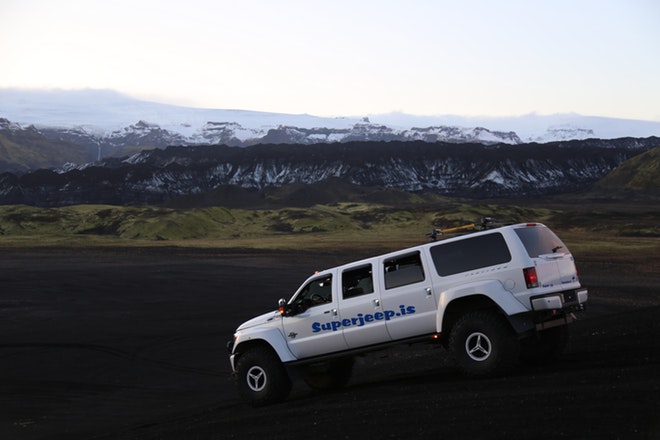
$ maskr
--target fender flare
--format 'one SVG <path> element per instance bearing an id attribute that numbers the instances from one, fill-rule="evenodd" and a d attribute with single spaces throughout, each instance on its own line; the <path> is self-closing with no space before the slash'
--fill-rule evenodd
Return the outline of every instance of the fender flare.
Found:
<path id="1" fill-rule="evenodd" d="M 290 362 L 298 359 L 293 355 L 289 349 L 283 334 L 279 328 L 274 328 L 268 329 L 258 328 L 258 332 L 243 331 L 239 337 L 235 342 L 231 357 L 234 359 L 239 356 L 243 348 L 253 344 L 265 344 L 271 347 L 282 363 Z"/>
<path id="2" fill-rule="evenodd" d="M 514 315 L 529 312 L 514 296 L 510 291 L 505 290 L 501 282 L 497 280 L 487 280 L 473 283 L 465 284 L 449 289 L 440 293 L 438 305 L 438 312 L 436 318 L 436 329 L 438 333 L 442 332 L 445 313 L 447 309 L 453 301 L 464 298 L 480 296 L 486 298 L 496 305 L 509 319 Z"/>

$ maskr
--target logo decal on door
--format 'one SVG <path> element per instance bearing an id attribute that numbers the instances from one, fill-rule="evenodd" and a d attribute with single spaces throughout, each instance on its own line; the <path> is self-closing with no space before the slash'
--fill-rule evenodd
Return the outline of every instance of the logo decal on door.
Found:
<path id="1" fill-rule="evenodd" d="M 318 322 L 314 322 L 311 326 L 314 333 L 325 331 L 337 331 L 341 328 L 355 326 L 360 327 L 372 322 L 385 320 L 388 321 L 394 318 L 416 313 L 415 312 L 415 306 L 410 306 L 400 305 L 398 311 L 388 310 L 371 314 L 366 314 L 358 313 L 355 317 L 347 318 L 335 321 L 329 321 L 324 323 Z"/>

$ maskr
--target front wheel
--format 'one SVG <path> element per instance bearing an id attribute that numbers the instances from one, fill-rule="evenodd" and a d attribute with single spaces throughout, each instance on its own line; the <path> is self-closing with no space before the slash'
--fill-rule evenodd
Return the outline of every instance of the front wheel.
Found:
<path id="1" fill-rule="evenodd" d="M 279 402 L 285 399 L 291 390 L 291 381 L 283 365 L 275 353 L 269 347 L 257 347 L 248 350 L 237 358 L 237 372 L 236 379 L 239 392 L 244 399 L 255 407 Z"/>
<path id="2" fill-rule="evenodd" d="M 451 331 L 449 341 L 449 349 L 453 354 L 459 368 L 466 374 L 472 376 L 491 376 L 501 374 L 510 371 L 515 365 L 519 357 L 520 349 L 520 343 L 504 317 L 492 311 L 476 311 L 462 316 L 456 323 Z"/>

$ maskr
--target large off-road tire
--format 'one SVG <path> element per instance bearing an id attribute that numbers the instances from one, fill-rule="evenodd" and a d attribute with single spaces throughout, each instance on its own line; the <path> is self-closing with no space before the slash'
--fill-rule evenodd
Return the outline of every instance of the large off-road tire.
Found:
<path id="1" fill-rule="evenodd" d="M 291 381 L 282 363 L 274 352 L 268 347 L 262 346 L 249 349 L 237 358 L 237 370 L 236 381 L 240 395 L 248 402 L 254 406 L 260 406 L 279 402 L 284 400 L 288 395 L 292 386 Z"/>
<path id="2" fill-rule="evenodd" d="M 461 317 L 456 323 L 450 332 L 449 347 L 461 371 L 467 375 L 481 377 L 500 375 L 509 372 L 516 366 L 520 352 L 520 344 L 517 337 L 504 317 L 496 312 L 483 310 L 469 313 Z"/>
<path id="3" fill-rule="evenodd" d="M 521 358 L 523 362 L 534 365 L 556 361 L 563 353 L 568 342 L 568 327 L 563 325 L 538 332 L 523 340 L 521 347 Z"/>
<path id="4" fill-rule="evenodd" d="M 348 357 L 318 364 L 315 364 L 305 367 L 303 379 L 310 388 L 321 391 L 336 389 L 341 388 L 347 384 L 351 377 L 354 362 L 353 358 Z"/>

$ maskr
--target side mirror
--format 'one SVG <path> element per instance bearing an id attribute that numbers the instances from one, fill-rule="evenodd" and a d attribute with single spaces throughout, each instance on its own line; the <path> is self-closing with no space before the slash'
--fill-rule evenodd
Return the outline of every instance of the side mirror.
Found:
<path id="1" fill-rule="evenodd" d="M 287 316 L 288 314 L 287 301 L 283 298 L 282 298 L 278 300 L 278 305 L 279 313 L 283 316 Z"/>

